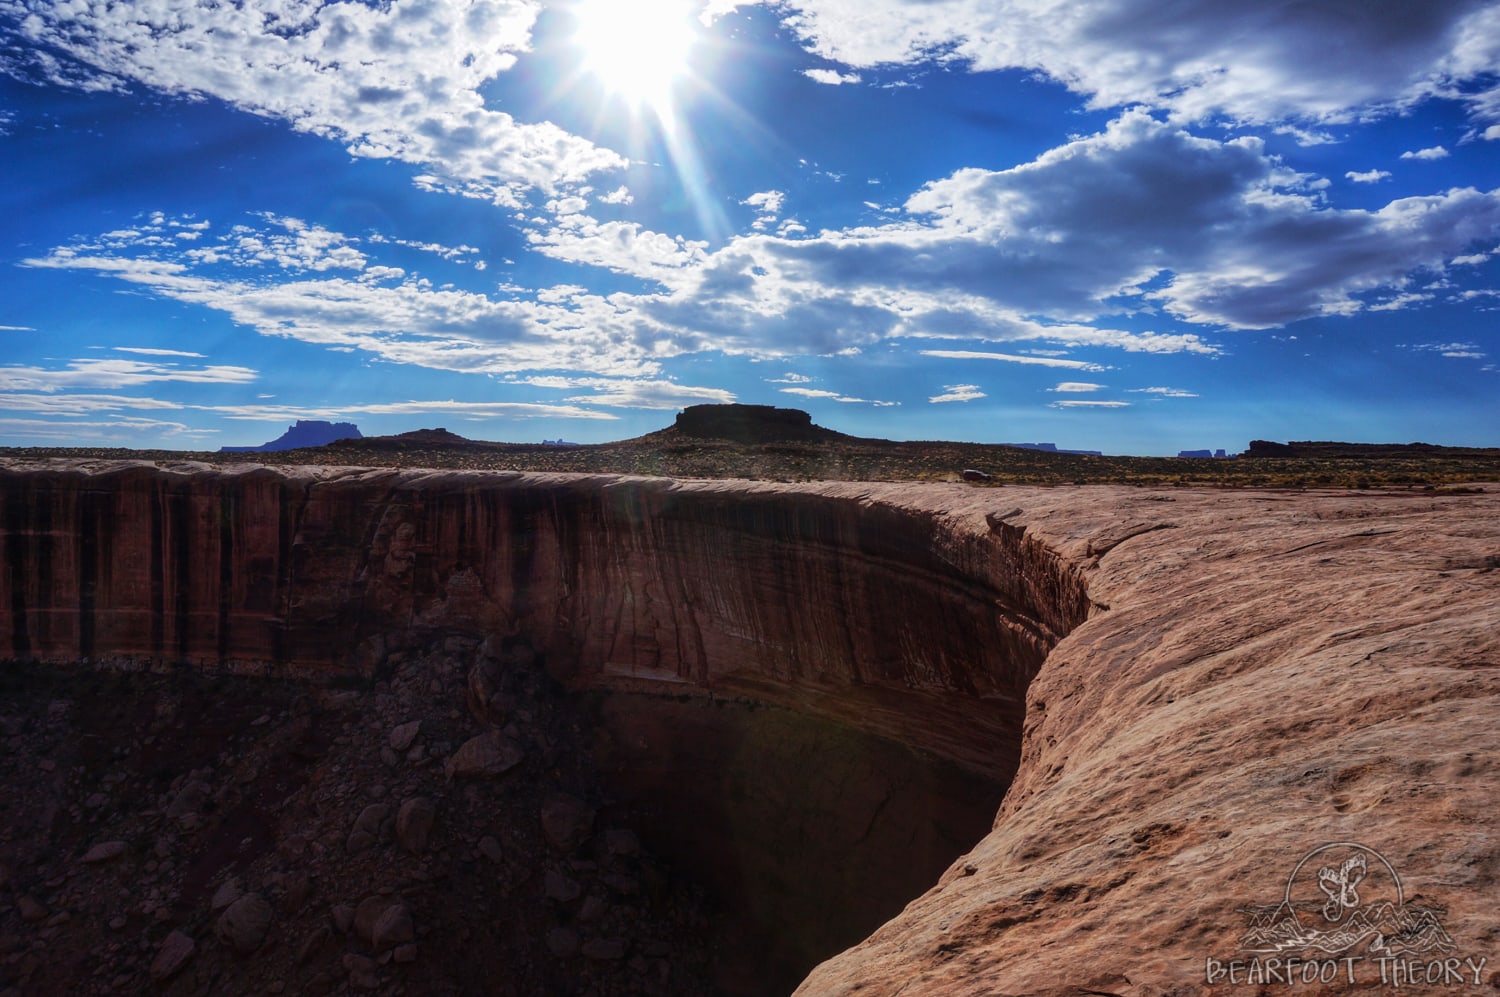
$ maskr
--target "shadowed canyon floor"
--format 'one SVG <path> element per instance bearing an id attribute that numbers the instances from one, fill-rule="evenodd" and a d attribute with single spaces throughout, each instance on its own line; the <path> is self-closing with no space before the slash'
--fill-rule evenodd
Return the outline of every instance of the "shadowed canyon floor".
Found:
<path id="1" fill-rule="evenodd" d="M 10 460 L 3 469 L 1 615 L 12 659 L 3 702 L 6 828 L 0 835 L 0 985 L 22 993 L 331 993 L 774 993 L 839 994 L 1016 994 L 1363 993 L 1404 972 L 1402 992 L 1493 992 L 1500 984 L 1497 805 L 1500 717 L 1500 495 L 1414 491 L 1216 491 L 1148 487 L 976 488 L 956 484 L 688 482 L 597 476 Z M 1378 925 L 1331 954 L 1323 911 Z M 1318 972 L 1280 983 L 1292 955 Z"/>

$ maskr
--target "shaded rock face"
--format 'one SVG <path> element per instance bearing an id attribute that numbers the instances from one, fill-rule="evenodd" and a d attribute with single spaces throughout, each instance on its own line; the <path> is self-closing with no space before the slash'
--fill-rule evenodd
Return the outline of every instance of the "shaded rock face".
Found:
<path id="1" fill-rule="evenodd" d="M 0 575 L 0 652 L 21 659 L 106 661 L 299 675 L 373 675 L 401 645 L 438 633 L 525 636 L 570 687 L 651 693 L 738 696 L 848 723 L 993 775 L 1018 751 L 1024 691 L 1049 648 L 1088 611 L 1082 580 L 1021 531 L 957 529 L 938 512 L 868 500 L 858 487 L 791 492 L 754 486 L 633 479 L 309 469 L 217 471 L 195 464 L 168 471 L 122 464 L 89 474 L 68 467 L 31 467 L 6 473 L 0 507 L 6 568 Z"/>
<path id="2" fill-rule="evenodd" d="M 455 640 L 473 648 L 460 704 L 471 726 L 441 763 L 444 793 L 499 793 L 527 767 L 515 730 L 534 719 L 518 706 L 516 678 L 535 664 L 574 691 L 587 718 L 567 749 L 593 758 L 615 816 L 691 876 L 723 919 L 721 955 L 711 973 L 717 993 L 786 994 L 817 961 L 862 938 L 924 888 L 987 829 L 1018 756 L 1023 691 L 1050 647 L 1088 608 L 1080 580 L 1019 530 L 885 501 L 853 487 L 800 491 L 728 483 L 338 470 L 220 472 L 189 465 L 166 471 L 126 464 L 86 473 L 62 466 L 16 468 L 0 493 L 7 567 L 0 581 L 0 622 L 17 659 L 333 679 L 384 679 L 417 648 Z M 428 854 L 431 820 L 415 835 L 406 803 L 362 803 L 340 818 L 335 847 L 346 862 L 365 862 L 395 842 L 412 857 Z M 534 817 L 555 861 L 585 861 L 574 852 L 595 830 L 551 797 Z M 395 764 L 427 727 L 403 715 L 380 727 L 379 745 Z M 604 963 L 614 941 L 563 923 L 557 949 Z M 549 902 L 579 908 L 580 925 L 594 923 L 576 873 L 552 870 Z M 614 873 L 598 881 L 612 902 L 627 902 L 650 885 Z M 178 818 L 197 810 L 193 779 L 184 777 Z"/>
<path id="3" fill-rule="evenodd" d="M 687 407 L 676 418 L 674 427 L 681 434 L 697 438 L 729 440 L 749 444 L 775 442 L 824 440 L 842 435 L 812 424 L 810 413 L 800 410 L 761 405 L 729 404 L 705 404 Z"/>

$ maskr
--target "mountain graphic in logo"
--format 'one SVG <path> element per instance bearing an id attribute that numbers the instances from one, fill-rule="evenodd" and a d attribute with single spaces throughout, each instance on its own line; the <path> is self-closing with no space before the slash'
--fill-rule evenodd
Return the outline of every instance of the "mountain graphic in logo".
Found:
<path id="1" fill-rule="evenodd" d="M 1241 909 L 1250 916 L 1250 926 L 1238 944 L 1239 951 L 1264 954 L 1301 952 L 1313 957 L 1339 955 L 1356 949 L 1382 956 L 1406 956 L 1430 953 L 1451 953 L 1458 947 L 1439 920 L 1445 910 L 1407 902 L 1394 867 L 1375 851 L 1357 843 L 1341 842 L 1318 847 L 1298 862 L 1289 878 L 1281 904 Z"/>

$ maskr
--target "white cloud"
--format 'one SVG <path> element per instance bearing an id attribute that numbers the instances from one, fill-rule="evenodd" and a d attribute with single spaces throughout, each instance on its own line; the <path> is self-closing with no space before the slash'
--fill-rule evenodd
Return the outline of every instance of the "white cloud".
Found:
<path id="1" fill-rule="evenodd" d="M 0 367 L 0 392 L 52 392 L 76 388 L 118 388 L 148 383 L 167 382 L 220 384 L 241 384 L 256 380 L 257 372 L 250 368 L 222 365 L 188 368 L 168 363 L 153 363 L 123 359 L 74 359 L 61 370 L 19 365 Z"/>
<path id="2" fill-rule="evenodd" d="M 1345 173 L 1346 178 L 1356 183 L 1375 183 L 1393 176 L 1389 171 L 1375 169 L 1362 172 L 1350 171 Z"/>
<path id="3" fill-rule="evenodd" d="M 810 377 L 791 372 L 786 372 L 782 378 L 772 379 L 768 378 L 764 379 L 770 383 L 798 384 L 804 384 L 812 382 Z"/>
<path id="4" fill-rule="evenodd" d="M 1404 160 L 1424 160 L 1429 161 L 1441 159 L 1448 157 L 1449 153 L 1445 147 L 1440 145 L 1415 151 L 1408 151 L 1401 153 L 1400 158 Z"/>
<path id="5" fill-rule="evenodd" d="M 109 347 L 112 351 L 144 355 L 204 359 L 206 355 L 198 352 L 186 351 L 172 349 L 129 347 L 118 347 Z"/>
<path id="6" fill-rule="evenodd" d="M 160 437 L 195 436 L 205 435 L 202 431 L 191 429 L 184 423 L 129 417 L 107 420 L 61 420 L 0 418 L 0 436 L 23 445 L 51 445 L 71 447 L 94 443 L 110 443 L 136 447 L 144 436 Z"/>
<path id="7" fill-rule="evenodd" d="M 594 404 L 620 408 L 655 410 L 670 410 L 696 404 L 733 402 L 737 396 L 724 389 L 684 385 L 665 379 L 625 379 L 593 378 L 546 375 L 512 379 L 514 383 L 563 390 L 589 390 L 592 394 L 567 397 L 565 401 L 586 404 Z"/>
<path id="8" fill-rule="evenodd" d="M 1049 403 L 1052 408 L 1076 408 L 1115 409 L 1129 407 L 1132 403 L 1124 401 L 1086 400 L 1060 400 Z"/>
<path id="9" fill-rule="evenodd" d="M 4 325 L 0 325 L 0 331 L 32 332 L 36 331 L 34 327 L 26 326 Z"/>
<path id="10" fill-rule="evenodd" d="M 821 68 L 803 70 L 803 74 L 817 82 L 827 85 L 857 84 L 863 80 L 859 73 L 843 73 L 833 70 Z"/>
<path id="11" fill-rule="evenodd" d="M 757 216 L 752 223 L 752 228 L 758 231 L 763 231 L 776 222 L 780 215 L 786 196 L 785 192 L 776 189 L 754 193 L 738 203 L 754 208 L 757 212 Z"/>
<path id="12" fill-rule="evenodd" d="M 1477 343 L 1464 341 L 1452 341 L 1417 344 L 1410 344 L 1406 347 L 1416 351 L 1437 353 L 1442 357 L 1454 359 L 1484 359 L 1487 355 Z"/>
<path id="13" fill-rule="evenodd" d="M 1084 5 L 1038 0 L 762 0 L 816 55 L 854 70 L 935 61 L 981 71 L 1017 68 L 1042 72 L 1087 96 L 1097 108 L 1140 104 L 1171 109 L 1178 116 L 1199 120 L 1219 116 L 1247 122 L 1348 120 L 1362 110 L 1406 107 L 1429 95 L 1463 94 L 1477 109 L 1488 106 L 1494 84 L 1489 74 L 1500 61 L 1500 9 L 1485 0 L 1440 0 L 1356 10 L 1339 0 L 1269 5 L 1192 0 L 1166 5 L 1150 0 L 1099 0 Z"/>
<path id="14" fill-rule="evenodd" d="M 402 402 L 326 406 L 256 405 L 191 406 L 198 410 L 217 413 L 232 420 L 280 422 L 299 419 L 342 420 L 361 415 L 423 415 L 450 416 L 472 420 L 544 418 L 572 418 L 596 420 L 614 420 L 618 417 L 608 413 L 569 405 L 499 402 L 468 402 L 452 400 L 411 400 Z"/>
<path id="15" fill-rule="evenodd" d="M 74 416 L 130 410 L 178 410 L 185 407 L 181 403 L 147 398 L 112 395 L 78 394 L 69 392 L 45 393 L 0 391 L 0 409 L 29 412 L 37 415 Z"/>
<path id="16" fill-rule="evenodd" d="M 1127 389 L 1133 393 L 1145 393 L 1165 398 L 1197 398 L 1198 394 L 1184 390 L 1158 386 L 1133 389 Z"/>
<path id="17" fill-rule="evenodd" d="M 1047 391 L 1062 393 L 1087 393 L 1102 390 L 1106 385 L 1090 382 L 1077 382 L 1069 381 L 1060 383 Z"/>
<path id="18" fill-rule="evenodd" d="M 661 281 L 671 280 L 671 273 L 690 266 L 702 260 L 707 243 L 651 231 L 634 222 L 614 221 L 601 222 L 581 213 L 562 215 L 548 230 L 531 232 L 526 236 L 532 248 L 546 256 L 567 262 L 587 264 L 646 279 Z"/>
<path id="19" fill-rule="evenodd" d="M 293 4 L 278 0 L 249 0 L 234 4 L 202 0 L 144 4 L 69 3 L 45 4 L 0 0 L 0 12 L 15 19 L 28 50 L 29 66 L 12 65 L 12 72 L 33 74 L 62 85 L 122 91 L 132 80 L 166 93 L 188 97 L 213 96 L 252 113 L 285 121 L 297 130 L 341 141 L 355 156 L 394 159 L 427 167 L 433 187 L 512 204 L 519 189 L 581 182 L 591 173 L 625 165 L 622 158 L 548 122 L 525 124 L 487 106 L 480 87 L 514 65 L 517 53 L 527 50 L 539 5 L 529 0 L 399 0 L 377 5 L 354 2 Z"/>
<path id="20" fill-rule="evenodd" d="M 1101 371 L 1107 369 L 1099 364 L 1081 361 L 1038 356 L 1029 356 L 989 352 L 954 350 L 922 350 L 921 355 L 949 359 L 972 360 L 991 360 L 1021 364 L 1092 371 Z"/>
<path id="21" fill-rule="evenodd" d="M 840 403 L 855 404 L 867 404 L 877 407 L 890 407 L 899 405 L 899 402 L 866 399 L 843 395 L 837 392 L 819 389 L 797 388 L 793 387 L 778 389 L 783 393 L 793 394 L 808 398 L 829 400 Z"/>
<path id="22" fill-rule="evenodd" d="M 1486 140 L 1500 140 L 1500 124 L 1495 124 L 1487 127 L 1482 134 L 1482 138 Z"/>
<path id="23" fill-rule="evenodd" d="M 929 397 L 929 403 L 936 404 L 958 402 L 966 402 L 986 397 L 986 393 L 980 390 L 977 385 L 969 384 L 958 384 L 956 385 L 946 385 L 942 394 Z"/>

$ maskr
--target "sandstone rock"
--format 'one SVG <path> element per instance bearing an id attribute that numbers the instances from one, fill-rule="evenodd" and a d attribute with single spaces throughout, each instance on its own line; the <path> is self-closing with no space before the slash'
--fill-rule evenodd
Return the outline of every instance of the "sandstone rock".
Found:
<path id="1" fill-rule="evenodd" d="M 551 846 L 563 853 L 571 853 L 591 834 L 595 811 L 584 802 L 568 794 L 554 793 L 547 796 L 542 803 L 540 817 L 544 835 Z"/>
<path id="2" fill-rule="evenodd" d="M 415 929 L 410 910 L 403 904 L 397 903 L 385 908 L 371 930 L 370 941 L 376 952 L 384 953 L 399 945 L 413 941 L 415 937 Z"/>
<path id="3" fill-rule="evenodd" d="M 354 824 L 346 843 L 346 848 L 351 855 L 364 851 L 378 843 L 381 838 L 384 824 L 390 813 L 389 804 L 376 804 L 367 805 L 361 812 Z"/>
<path id="4" fill-rule="evenodd" d="M 106 862 L 123 856 L 127 850 L 127 845 L 124 841 L 114 840 L 99 843 L 94 845 L 82 856 L 81 861 L 86 864 L 94 864 Z"/>
<path id="5" fill-rule="evenodd" d="M 153 982 L 164 983 L 180 971 L 194 953 L 196 947 L 193 938 L 181 931 L 172 931 L 163 941 L 149 968 L 149 972 Z"/>
<path id="6" fill-rule="evenodd" d="M 397 905 L 400 902 L 389 896 L 373 895 L 362 900 L 355 910 L 353 920 L 353 929 L 355 934 L 364 941 L 373 945 L 376 927 L 387 910 Z"/>
<path id="7" fill-rule="evenodd" d="M 397 815 L 396 826 L 397 839 L 403 849 L 414 854 L 419 854 L 426 850 L 435 819 L 436 809 L 431 800 L 424 797 L 414 797 L 403 802 Z"/>
<path id="8" fill-rule="evenodd" d="M 356 913 L 355 908 L 345 904 L 335 904 L 330 909 L 330 920 L 334 927 L 340 934 L 347 935 L 353 927 Z"/>
<path id="9" fill-rule="evenodd" d="M 210 911 L 217 913 L 227 908 L 245 894 L 237 878 L 229 877 L 217 888 L 210 902 Z"/>
<path id="10" fill-rule="evenodd" d="M 215 926 L 215 937 L 241 955 L 247 955 L 258 949 L 265 939 L 274 915 L 271 905 L 259 893 L 250 893 L 241 897 L 229 906 L 220 917 Z"/>
<path id="11" fill-rule="evenodd" d="M 492 836 L 486 835 L 479 840 L 477 847 L 480 854 L 493 863 L 499 864 L 504 859 L 504 853 L 499 841 Z"/>
<path id="12" fill-rule="evenodd" d="M 399 964 L 409 964 L 415 962 L 418 956 L 418 946 L 415 944 L 408 943 L 396 946 L 392 953 L 393 961 Z"/>
<path id="13" fill-rule="evenodd" d="M 513 742 L 499 733 L 491 731 L 477 736 L 464 743 L 446 762 L 445 770 L 449 778 L 492 778 L 503 774 L 519 764 L 523 756 L 521 749 Z"/>
<path id="14" fill-rule="evenodd" d="M 388 737 L 387 742 L 389 748 L 395 752 L 406 752 L 411 746 L 420 732 L 422 723 L 420 720 L 413 720 L 393 728 Z"/>

